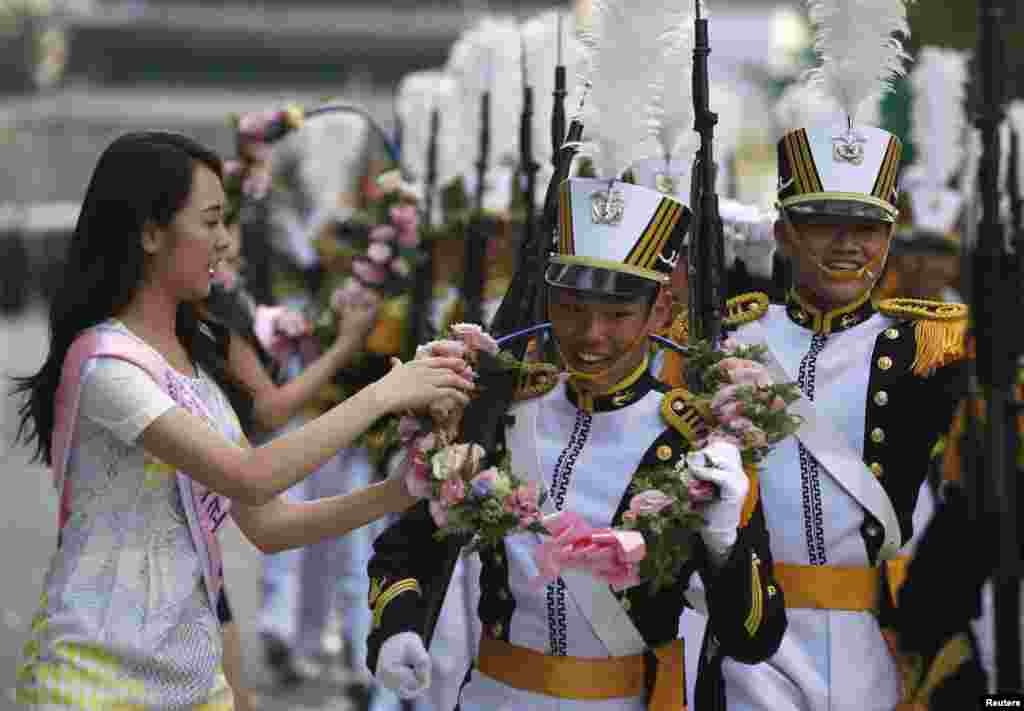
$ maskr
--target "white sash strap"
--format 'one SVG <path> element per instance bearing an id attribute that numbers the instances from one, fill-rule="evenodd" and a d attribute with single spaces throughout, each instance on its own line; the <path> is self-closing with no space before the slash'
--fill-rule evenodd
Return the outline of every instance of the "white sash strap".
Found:
<path id="1" fill-rule="evenodd" d="M 879 560 L 887 560 L 896 556 L 900 548 L 901 535 L 898 519 L 888 494 L 860 457 L 849 445 L 845 437 L 836 430 L 828 418 L 818 414 L 812 402 L 801 394 L 800 399 L 789 406 L 789 411 L 805 419 L 795 435 L 835 481 L 883 525 L 884 539 L 879 552 Z M 767 369 L 776 382 L 792 382 L 796 380 L 783 367 L 768 344 L 763 326 L 756 321 L 748 324 L 736 334 L 736 338 L 750 345 L 761 345 L 766 347 Z"/>
<path id="2" fill-rule="evenodd" d="M 641 635 L 623 607 L 607 585 L 598 581 L 588 574 L 576 571 L 563 571 L 561 578 L 597 637 L 602 641 L 611 656 L 629 656 L 643 653 L 647 648 Z M 508 444 L 512 469 L 518 476 L 538 480 L 542 486 L 546 486 L 541 475 L 541 461 L 536 442 L 536 427 L 539 402 L 534 400 L 522 403 L 515 411 L 516 422 L 509 430 Z M 548 514 L 555 512 L 552 497 L 547 498 L 543 513 Z"/>

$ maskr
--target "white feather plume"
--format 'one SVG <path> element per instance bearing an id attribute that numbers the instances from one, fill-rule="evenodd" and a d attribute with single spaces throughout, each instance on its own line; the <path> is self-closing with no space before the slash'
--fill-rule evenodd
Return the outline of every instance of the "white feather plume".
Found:
<path id="1" fill-rule="evenodd" d="M 826 93 L 836 99 L 851 121 L 856 120 L 859 108 L 870 98 L 891 90 L 894 79 L 905 74 L 907 57 L 899 35 L 909 36 L 906 5 L 909 0 L 807 0 L 811 22 L 815 26 L 814 47 L 821 64 L 808 73 L 812 84 L 821 85 Z"/>
<path id="2" fill-rule="evenodd" d="M 514 20 L 486 17 L 460 37 L 450 51 L 447 69 L 458 81 L 460 88 L 460 107 L 463 151 L 471 163 L 479 158 L 480 116 L 481 97 L 485 91 L 490 91 L 490 165 L 496 165 L 502 162 L 515 161 L 518 155 L 518 125 L 522 103 L 521 41 L 517 24 Z"/>
<path id="3" fill-rule="evenodd" d="M 652 96 L 649 110 L 651 131 L 657 142 L 662 156 L 670 161 L 684 145 L 692 143 L 694 115 L 692 85 L 692 72 L 694 37 L 694 18 L 688 4 L 680 4 L 679 8 L 672 12 L 667 19 L 668 25 L 658 38 L 659 60 L 653 71 L 654 75 L 650 85 Z"/>
<path id="4" fill-rule="evenodd" d="M 776 139 L 795 127 L 807 127 L 826 124 L 833 124 L 844 109 L 837 99 L 824 93 L 821 86 L 807 83 L 794 83 L 784 91 L 774 105 L 774 118 L 776 126 Z M 860 108 L 859 117 L 861 122 L 877 126 L 880 116 L 880 102 L 873 100 L 863 104 Z"/>
<path id="5" fill-rule="evenodd" d="M 962 166 L 964 158 L 964 134 L 966 127 L 965 97 L 967 73 L 965 53 L 954 50 L 935 47 L 923 47 L 909 78 L 913 94 L 911 110 L 911 134 L 915 152 L 915 164 L 932 184 L 945 185 Z"/>
<path id="6" fill-rule="evenodd" d="M 649 70 L 658 60 L 658 45 L 653 39 L 662 35 L 679 5 L 679 0 L 593 0 L 589 31 L 581 37 L 589 52 L 589 79 L 591 86 L 584 109 L 584 118 L 588 140 L 586 151 L 592 156 L 599 176 L 605 178 L 618 178 L 636 161 L 657 156 L 657 145 L 651 138 L 649 105 L 651 96 Z"/>
<path id="7" fill-rule="evenodd" d="M 521 28 L 525 50 L 526 80 L 533 90 L 534 110 L 532 129 L 534 158 L 541 166 L 550 165 L 552 157 L 551 133 L 550 129 L 554 103 L 555 78 L 554 74 L 558 59 L 558 30 L 561 23 L 562 64 L 566 69 L 566 96 L 564 102 L 567 120 L 576 109 L 579 99 L 579 88 L 571 81 L 578 71 L 583 50 L 576 35 L 573 15 L 556 10 L 549 10 L 531 18 Z M 562 20 L 559 24 L 559 14 Z"/>
<path id="8" fill-rule="evenodd" d="M 1001 152 L 999 186 L 1003 193 L 1003 212 L 1009 217 L 1010 199 L 1010 194 L 1006 188 L 1011 156 L 1011 131 L 1016 134 L 1019 141 L 1016 170 L 1020 187 L 1024 190 L 1024 100 L 1012 100 L 1006 108 L 1005 120 L 1000 128 L 1000 154 Z"/>
<path id="9" fill-rule="evenodd" d="M 459 87 L 455 80 L 440 70 L 425 70 L 407 74 L 399 83 L 396 98 L 396 115 L 401 126 L 402 138 L 401 160 L 403 173 L 418 187 L 424 187 L 427 176 L 427 160 L 430 147 L 431 114 L 438 109 L 437 162 L 437 174 L 435 188 L 439 189 L 448 184 L 468 168 L 467 162 L 462 158 L 460 146 L 461 136 L 458 107 Z"/>

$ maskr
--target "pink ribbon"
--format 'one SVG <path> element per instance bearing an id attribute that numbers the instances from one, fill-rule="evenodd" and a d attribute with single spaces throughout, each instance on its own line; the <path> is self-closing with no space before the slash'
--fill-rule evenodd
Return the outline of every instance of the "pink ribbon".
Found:
<path id="1" fill-rule="evenodd" d="M 606 528 L 597 529 L 591 526 L 579 515 L 569 510 L 546 516 L 542 523 L 552 536 L 534 548 L 533 555 L 540 575 L 533 582 L 539 586 L 558 578 L 563 569 L 578 569 L 605 581 L 617 592 L 639 584 L 638 564 L 647 555 L 643 535 L 635 531 L 622 531 Z"/>

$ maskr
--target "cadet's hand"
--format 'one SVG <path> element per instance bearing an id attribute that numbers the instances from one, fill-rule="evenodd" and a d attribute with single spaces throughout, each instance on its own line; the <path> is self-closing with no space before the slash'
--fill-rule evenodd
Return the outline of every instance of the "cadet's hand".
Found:
<path id="1" fill-rule="evenodd" d="M 719 441 L 714 442 L 703 449 L 686 455 L 688 467 L 696 478 L 716 484 L 720 495 L 708 504 L 704 511 L 706 523 L 701 530 L 701 535 L 714 563 L 721 564 L 726 560 L 737 539 L 737 530 L 743 505 L 749 489 L 749 480 L 743 469 L 739 449 L 733 444 Z"/>
<path id="2" fill-rule="evenodd" d="M 429 688 L 431 681 L 431 659 L 420 636 L 412 632 L 403 632 L 390 637 L 382 644 L 378 658 L 375 676 L 381 684 L 395 692 L 400 698 L 408 700 L 420 696 Z"/>
<path id="3" fill-rule="evenodd" d="M 392 369 L 388 374 L 370 386 L 386 412 L 399 413 L 407 410 L 422 411 L 438 400 L 449 398 L 464 407 L 469 401 L 468 393 L 475 388 L 474 383 L 462 374 L 465 364 L 461 358 L 428 358 L 402 363 L 398 358 L 392 358 Z"/>

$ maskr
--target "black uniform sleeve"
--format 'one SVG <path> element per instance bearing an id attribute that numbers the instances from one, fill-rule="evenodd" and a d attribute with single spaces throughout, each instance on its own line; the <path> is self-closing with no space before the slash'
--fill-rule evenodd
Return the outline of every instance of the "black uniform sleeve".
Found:
<path id="1" fill-rule="evenodd" d="M 442 580 L 444 565 L 450 547 L 447 542 L 436 540 L 434 534 L 438 530 L 430 515 L 427 502 L 422 500 L 383 532 L 374 543 L 374 550 L 368 565 L 370 588 L 368 602 L 374 617 L 368 639 L 367 663 L 370 670 L 375 670 L 381 644 L 390 637 L 401 632 L 410 631 L 423 634 L 428 602 L 438 591 L 439 585 L 442 599 L 449 580 Z"/>
<path id="2" fill-rule="evenodd" d="M 784 598 L 781 587 L 774 581 L 772 570 L 773 566 L 763 512 L 759 503 L 747 526 L 740 529 L 738 539 L 724 565 L 715 569 L 705 553 L 699 569 L 705 585 L 709 617 L 708 632 L 713 635 L 719 646 L 719 653 L 745 663 L 758 663 L 771 657 L 778 649 L 787 626 Z"/>

